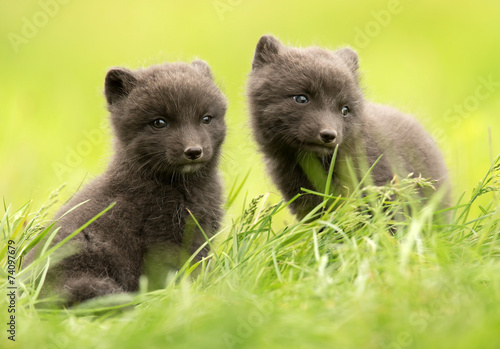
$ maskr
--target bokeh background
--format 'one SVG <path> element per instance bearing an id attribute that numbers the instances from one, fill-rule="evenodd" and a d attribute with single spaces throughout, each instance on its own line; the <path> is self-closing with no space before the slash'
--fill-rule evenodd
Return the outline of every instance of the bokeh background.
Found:
<path id="1" fill-rule="evenodd" d="M 251 137 L 245 100 L 245 85 L 256 43 L 261 35 L 272 33 L 288 44 L 300 46 L 317 45 L 332 49 L 348 45 L 356 49 L 360 56 L 364 88 L 368 99 L 392 105 L 415 116 L 435 137 L 445 155 L 457 197 L 474 186 L 488 168 L 491 157 L 500 152 L 500 97 L 500 2 L 495 0 L 455 1 L 436 0 L 292 1 L 239 0 L 129 1 L 27 0 L 15 1 L 0 0 L 0 195 L 16 208 L 30 200 L 35 207 L 42 205 L 53 190 L 67 182 L 62 197 L 68 196 L 83 183 L 105 170 L 111 150 L 105 103 L 102 93 L 105 73 L 112 66 L 140 67 L 167 61 L 203 59 L 209 63 L 230 104 L 227 116 L 229 131 L 221 167 L 227 188 L 251 171 L 242 191 L 250 198 L 269 191 L 271 201 L 278 201 L 280 196 L 265 174 L 264 166 Z M 229 213 L 229 218 L 239 212 L 245 195 L 241 195 Z"/>

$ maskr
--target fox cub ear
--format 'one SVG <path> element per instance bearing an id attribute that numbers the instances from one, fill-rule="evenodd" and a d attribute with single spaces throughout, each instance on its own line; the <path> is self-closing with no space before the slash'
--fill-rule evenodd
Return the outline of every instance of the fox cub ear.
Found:
<path id="1" fill-rule="evenodd" d="M 123 68 L 113 68 L 108 71 L 105 80 L 105 96 L 108 104 L 111 105 L 128 96 L 128 95 L 136 85 L 137 80 L 133 72 L 127 69 Z"/>
<path id="2" fill-rule="evenodd" d="M 213 77 L 212 72 L 209 66 L 206 62 L 202 60 L 196 59 L 191 64 L 194 68 L 198 70 L 201 74 L 213 80 Z"/>
<path id="3" fill-rule="evenodd" d="M 272 62 L 282 46 L 282 44 L 273 36 L 269 35 L 265 35 L 260 38 L 256 48 L 252 65 L 252 69 L 254 70 Z"/>
<path id="4" fill-rule="evenodd" d="M 358 55 L 353 49 L 349 48 L 345 48 L 335 51 L 335 52 L 339 57 L 343 59 L 343 60 L 352 72 L 356 74 L 359 68 L 359 59 Z"/>

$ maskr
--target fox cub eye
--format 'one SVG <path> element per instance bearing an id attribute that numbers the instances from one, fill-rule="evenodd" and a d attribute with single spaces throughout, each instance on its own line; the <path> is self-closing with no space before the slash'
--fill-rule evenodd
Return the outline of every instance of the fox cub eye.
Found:
<path id="1" fill-rule="evenodd" d="M 343 116 L 346 117 L 349 113 L 350 111 L 348 106 L 344 106 L 341 111 Z"/>
<path id="2" fill-rule="evenodd" d="M 207 115 L 203 117 L 201 121 L 204 124 L 209 124 L 213 121 L 212 120 L 213 117 L 209 115 Z"/>
<path id="3" fill-rule="evenodd" d="M 293 95 L 293 99 L 296 103 L 303 104 L 308 103 L 309 101 L 309 99 L 304 95 L 295 95 L 294 97 Z"/>
<path id="4" fill-rule="evenodd" d="M 153 121 L 152 124 L 154 128 L 159 129 L 163 128 L 167 126 L 167 122 L 163 119 L 157 119 Z"/>

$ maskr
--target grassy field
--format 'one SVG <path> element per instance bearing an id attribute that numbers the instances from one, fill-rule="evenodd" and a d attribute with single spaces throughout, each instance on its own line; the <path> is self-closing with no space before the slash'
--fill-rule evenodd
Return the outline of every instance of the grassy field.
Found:
<path id="1" fill-rule="evenodd" d="M 16 283 L 23 292 L 17 303 L 17 342 L 9 341 L 3 324 L 0 347 L 11 348 L 134 348 L 138 347 L 215 348 L 327 348 L 498 348 L 500 323 L 499 202 L 499 145 L 500 79 L 500 3 L 489 0 L 447 2 L 427 0 L 330 1 L 196 0 L 142 2 L 29 0 L 17 2 L 0 1 L 0 193 L 4 201 L 0 235 L 1 293 L 7 295 L 8 241 L 12 238 L 18 254 L 47 223 L 55 209 L 82 184 L 104 170 L 111 150 L 109 129 L 102 90 L 105 73 L 112 66 L 140 67 L 165 61 L 205 59 L 230 102 L 227 119 L 229 129 L 221 166 L 229 197 L 233 183 L 239 184 L 250 173 L 227 213 L 224 227 L 215 243 L 212 257 L 197 267 L 172 274 L 164 290 L 146 293 L 146 279 L 139 294 L 90 303 L 81 308 L 61 311 L 35 309 L 38 283 L 26 278 L 27 272 L 16 271 Z M 313 223 L 296 222 L 267 176 L 250 133 L 245 98 L 245 83 L 258 37 L 269 32 L 279 37 L 283 42 L 300 46 L 318 45 L 332 49 L 348 45 L 359 52 L 364 87 L 368 99 L 392 105 L 413 115 L 434 135 L 446 158 L 454 188 L 453 223 L 445 226 L 433 223 L 433 208 L 419 209 L 409 200 L 393 203 L 389 211 L 382 210 L 383 193 L 369 192 L 370 210 L 365 199 L 354 196 L 337 211 L 328 211 Z M 0 297 L 0 321 L 9 322 L 8 297 Z M 407 197 L 413 183 L 406 182 L 388 189 Z M 390 210 L 404 210 L 408 218 L 397 222 L 390 221 Z M 51 193 L 65 183 L 65 187 L 50 198 Z M 388 226 L 396 227 L 394 236 Z"/>
<path id="2" fill-rule="evenodd" d="M 147 280 L 141 279 L 141 290 L 136 294 L 111 296 L 89 301 L 71 309 L 60 310 L 35 308 L 48 261 L 41 257 L 38 269 L 29 268 L 16 272 L 16 284 L 21 293 L 16 305 L 17 341 L 2 347 L 43 348 L 135 348 L 140 347 L 165 348 L 498 348 L 500 319 L 500 210 L 500 155 L 469 197 L 463 197 L 451 212 L 452 224 L 440 225 L 435 222 L 435 199 L 426 207 L 419 207 L 413 195 L 420 182 L 406 179 L 385 188 L 358 189 L 334 211 L 335 198 L 320 193 L 324 198 L 323 211 L 312 212 L 304 221 L 279 229 L 273 228 L 276 215 L 287 207 L 284 203 L 269 206 L 265 194 L 252 199 L 238 219 L 212 241 L 213 249 L 208 258 L 194 265 L 188 264 L 167 278 L 164 289 L 147 293 Z M 30 215 L 28 207 L 3 216 L 1 227 L 7 239 L 12 239 L 19 256 L 44 225 L 44 210 Z M 473 217 L 472 210 L 482 196 L 489 198 L 487 206 L 479 206 L 481 214 Z M 0 254 L 2 270 L 8 270 L 7 254 L 12 248 L 5 246 Z M 0 280 L 3 289 L 9 286 L 5 273 Z M 404 219 L 391 219 L 395 212 L 403 213 Z M 397 194 L 397 201 L 387 203 L 392 194 Z M 7 309 L 8 303 L 2 298 L 1 309 Z M 317 219 L 306 223 L 314 214 Z"/>

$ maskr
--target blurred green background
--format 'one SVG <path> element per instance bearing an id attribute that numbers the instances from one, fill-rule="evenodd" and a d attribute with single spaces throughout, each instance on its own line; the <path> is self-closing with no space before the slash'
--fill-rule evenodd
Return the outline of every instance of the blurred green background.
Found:
<path id="1" fill-rule="evenodd" d="M 390 104 L 416 116 L 436 138 L 445 155 L 457 196 L 474 185 L 488 168 L 491 156 L 500 153 L 500 142 L 497 138 L 500 128 L 500 2 L 491 0 L 463 1 L 410 0 L 332 1 L 195 0 L 175 1 L 71 1 L 43 0 L 15 1 L 0 0 L 0 195 L 17 207 L 32 199 L 36 207 L 43 204 L 50 192 L 67 182 L 64 196 L 70 195 L 81 184 L 104 170 L 111 151 L 110 135 L 102 90 L 105 73 L 112 66 L 140 67 L 165 61 L 190 60 L 200 57 L 209 63 L 230 104 L 227 116 L 229 128 L 222 164 L 227 189 L 251 170 L 243 190 L 250 198 L 269 191 L 273 202 L 281 198 L 266 176 L 263 163 L 250 134 L 245 98 L 245 84 L 256 43 L 261 35 L 272 33 L 286 43 L 299 46 L 318 45 L 332 49 L 349 45 L 359 52 L 367 99 Z M 228 216 L 241 210 L 242 195 Z"/>

